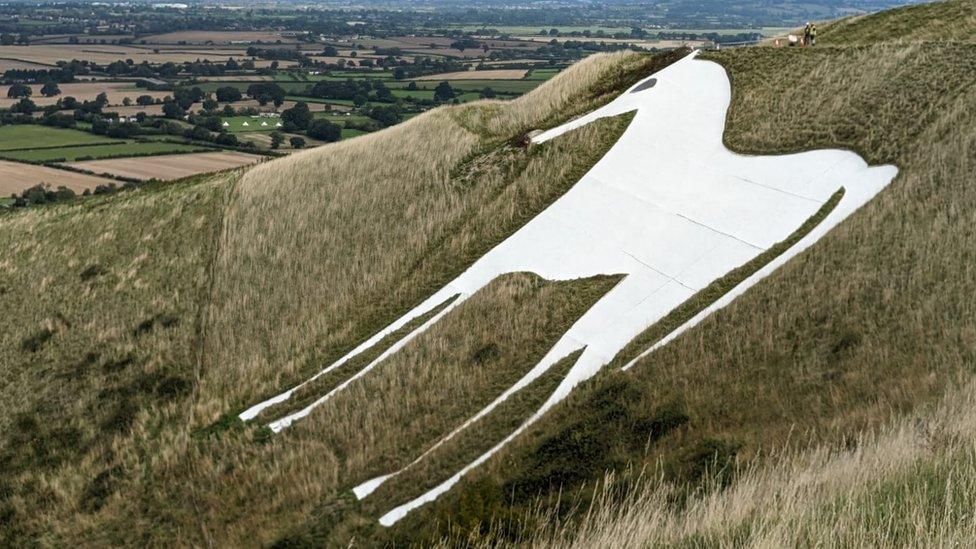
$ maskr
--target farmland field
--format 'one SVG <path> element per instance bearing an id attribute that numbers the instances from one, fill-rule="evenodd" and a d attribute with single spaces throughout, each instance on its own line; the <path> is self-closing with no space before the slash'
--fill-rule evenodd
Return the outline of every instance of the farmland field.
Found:
<path id="1" fill-rule="evenodd" d="M 105 143 L 112 143 L 116 140 L 76 130 L 56 128 L 36 125 L 9 125 L 0 127 L 0 151 L 10 151 L 19 149 L 56 147 Z"/>
<path id="2" fill-rule="evenodd" d="M 172 93 L 163 91 L 149 91 L 143 88 L 137 88 L 133 82 L 84 82 L 78 83 L 59 84 L 60 95 L 53 97 L 43 97 L 40 92 L 42 84 L 31 85 L 32 93 L 30 99 L 39 106 L 55 104 L 61 98 L 72 96 L 79 101 L 94 100 L 97 95 L 104 92 L 106 95 L 110 105 L 120 105 L 126 96 L 134 101 L 138 96 L 145 95 L 160 99 Z M 8 108 L 20 100 L 7 97 L 9 86 L 0 86 L 0 108 Z"/>
<path id="3" fill-rule="evenodd" d="M 341 131 L 341 135 L 342 139 L 347 139 L 355 137 L 366 134 L 367 132 L 360 130 L 352 128 L 343 128 Z"/>
<path id="4" fill-rule="evenodd" d="M 553 77 L 560 71 L 560 69 L 546 68 L 539 68 L 537 69 L 532 69 L 531 72 L 524 77 L 527 80 L 539 80 L 543 81 Z"/>
<path id="5" fill-rule="evenodd" d="M 50 66 L 32 63 L 16 60 L 4 59 L 0 59 L 0 73 L 10 70 L 43 70 L 50 69 Z"/>
<path id="6" fill-rule="evenodd" d="M 26 161 L 62 161 L 71 162 L 86 157 L 95 159 L 100 158 L 128 156 L 136 156 L 169 152 L 174 153 L 197 152 L 211 150 L 204 147 L 186 144 L 159 142 L 136 142 L 128 143 L 36 149 L 16 151 L 0 154 L 3 158 Z"/>
<path id="7" fill-rule="evenodd" d="M 119 45 L 60 45 L 0 46 L 0 58 L 54 66 L 59 61 L 65 61 L 75 59 L 92 61 L 98 63 L 110 63 L 114 61 L 132 59 L 136 64 L 146 61 L 152 64 L 171 62 L 177 63 L 200 60 L 205 60 L 224 62 L 233 57 L 241 59 L 246 58 L 244 51 L 235 56 L 214 54 L 190 54 L 167 51 L 161 48 L 158 53 L 151 49 Z"/>
<path id="8" fill-rule="evenodd" d="M 273 31 L 179 31 L 142 37 L 148 44 L 157 44 L 204 43 L 225 44 L 239 42 L 243 43 L 258 42 L 273 43 L 277 41 L 288 42 L 294 42 L 294 39 Z"/>
<path id="9" fill-rule="evenodd" d="M 241 81 L 232 81 L 226 80 L 224 81 L 218 81 L 204 82 L 197 85 L 203 92 L 213 92 L 222 87 L 233 87 L 243 92 L 255 82 L 249 80 Z M 303 91 L 311 84 L 307 82 L 300 82 L 275 80 L 275 83 L 280 86 L 288 93 L 298 93 Z"/>
<path id="10" fill-rule="evenodd" d="M 119 183 L 105 178 L 42 166 L 0 160 L 0 196 L 9 196 L 39 184 L 47 184 L 54 188 L 63 186 L 78 192 L 94 188 L 100 184 Z"/>
<path id="11" fill-rule="evenodd" d="M 293 95 L 295 96 L 290 95 L 285 97 L 287 101 L 302 102 L 306 102 L 311 110 L 315 110 L 314 105 L 336 105 L 347 108 L 353 106 L 354 104 L 352 100 L 338 99 L 325 99 L 312 97 Z"/>
<path id="12" fill-rule="evenodd" d="M 162 180 L 171 180 L 197 174 L 222 170 L 252 164 L 262 160 L 262 156 L 236 152 L 212 152 L 208 153 L 165 155 L 137 158 L 125 158 L 87 161 L 70 163 L 69 166 L 98 173 L 143 180 L 157 179 Z"/>

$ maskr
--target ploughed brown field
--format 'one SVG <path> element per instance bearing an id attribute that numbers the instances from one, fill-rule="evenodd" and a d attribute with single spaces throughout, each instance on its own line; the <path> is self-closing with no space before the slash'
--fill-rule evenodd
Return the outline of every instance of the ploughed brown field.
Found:
<path id="1" fill-rule="evenodd" d="M 43 65 L 16 60 L 4 59 L 0 59 L 0 72 L 5 72 L 9 70 L 48 70 L 50 67 Z"/>
<path id="2" fill-rule="evenodd" d="M 162 180 L 171 180 L 201 173 L 211 172 L 253 164 L 265 158 L 257 155 L 235 152 L 214 152 L 208 153 L 176 154 L 141 157 L 94 160 L 68 163 L 67 165 L 101 174 L 109 174 L 117 176 L 143 180 L 155 179 Z"/>
<path id="3" fill-rule="evenodd" d="M 40 107 L 56 103 L 58 99 L 66 97 L 73 97 L 79 101 L 94 100 L 98 94 L 105 92 L 108 98 L 109 105 L 121 105 L 123 99 L 127 97 L 134 102 L 138 96 L 147 95 L 157 98 L 162 98 L 172 94 L 172 92 L 160 91 L 148 91 L 143 88 L 136 87 L 133 82 L 83 82 L 79 83 L 60 84 L 61 95 L 53 97 L 43 97 L 40 92 L 42 84 L 31 85 L 32 91 L 31 100 Z M 7 98 L 8 86 L 0 86 L 0 108 L 8 108 L 20 99 Z"/>
<path id="4" fill-rule="evenodd" d="M 86 189 L 92 189 L 101 184 L 118 183 L 105 178 L 42 166 L 12 162 L 0 160 L 0 196 L 6 197 L 12 194 L 18 194 L 27 189 L 39 184 L 46 184 L 54 188 L 63 186 L 80 193 Z"/>

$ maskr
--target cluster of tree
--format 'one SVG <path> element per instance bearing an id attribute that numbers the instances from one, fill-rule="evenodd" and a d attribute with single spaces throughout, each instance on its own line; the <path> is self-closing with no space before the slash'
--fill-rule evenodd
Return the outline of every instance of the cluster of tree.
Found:
<path id="1" fill-rule="evenodd" d="M 719 44 L 728 44 L 749 43 L 758 42 L 763 39 L 763 33 L 748 32 L 746 33 L 725 34 L 713 33 L 701 33 L 695 38 L 691 38 L 691 40 L 707 40 Z M 658 33 L 660 35 L 666 33 Z"/>
<path id="2" fill-rule="evenodd" d="M 262 59 L 273 60 L 300 60 L 305 56 L 300 50 L 284 48 L 259 48 L 252 46 L 245 50 L 248 56 Z"/>
<path id="3" fill-rule="evenodd" d="M 29 35 L 25 32 L 21 32 L 18 36 L 8 33 L 4 33 L 0 34 L 0 45 L 6 46 L 15 45 L 20 45 L 25 46 L 30 44 L 30 40 Z"/>
<path id="4" fill-rule="evenodd" d="M 104 92 L 98 95 L 95 100 L 80 103 L 73 97 L 66 97 L 41 110 L 30 98 L 33 93 L 32 87 L 22 84 L 13 84 L 8 90 L 8 98 L 20 98 L 20 100 L 9 108 L 10 112 L 29 115 L 40 110 L 55 112 L 59 110 L 78 110 L 88 113 L 95 113 L 100 112 L 102 108 L 108 104 L 107 96 Z M 41 93 L 47 97 L 53 97 L 61 93 L 56 83 L 50 82 L 41 87 Z"/>
<path id="5" fill-rule="evenodd" d="M 222 102 L 236 102 L 242 99 L 243 95 L 239 89 L 233 86 L 223 86 L 215 89 L 215 96 L 217 101 Z"/>
<path id="6" fill-rule="evenodd" d="M 281 114 L 282 125 L 284 130 L 290 132 L 303 131 L 307 130 L 313 120 L 313 116 L 307 104 L 304 102 L 299 101 L 293 107 L 284 110 Z"/>
<path id="7" fill-rule="evenodd" d="M 397 124 L 403 120 L 403 115 L 401 109 L 396 105 L 391 105 L 387 106 L 372 106 L 366 113 L 368 117 L 374 120 L 383 127 L 388 127 Z"/>
<path id="8" fill-rule="evenodd" d="M 553 37 L 562 36 L 596 38 L 631 39 L 647 39 L 650 35 L 645 29 L 638 27 L 632 27 L 628 32 L 617 32 L 611 33 L 598 29 L 594 31 L 587 29 L 580 31 L 561 31 L 557 28 L 543 29 L 538 32 L 538 36 L 549 36 Z"/>
<path id="9" fill-rule="evenodd" d="M 284 89 L 279 85 L 273 82 L 258 82 L 249 85 L 246 91 L 247 95 L 253 99 L 257 100 L 260 105 L 265 105 L 272 102 L 277 108 L 283 104 L 286 93 Z"/>
<path id="10" fill-rule="evenodd" d="M 340 141 L 342 127 L 326 119 L 319 119 L 314 119 L 309 125 L 307 131 L 308 136 L 321 141 L 332 142 Z"/>
<path id="11" fill-rule="evenodd" d="M 7 97 L 11 99 L 16 99 L 22 97 L 29 97 L 34 94 L 34 89 L 26 84 L 16 83 L 18 84 L 11 84 L 9 88 L 7 88 Z M 59 88 L 57 82 L 45 82 L 43 86 L 41 86 L 41 94 L 45 97 L 53 97 L 61 94 L 61 88 Z"/>
<path id="12" fill-rule="evenodd" d="M 76 75 L 87 74 L 91 72 L 102 72 L 115 76 L 128 76 L 141 78 L 175 79 L 186 73 L 193 76 L 219 76 L 231 72 L 246 70 L 255 70 L 254 60 L 246 60 L 238 61 L 232 58 L 223 63 L 219 63 L 206 60 L 189 61 L 181 63 L 168 62 L 157 65 L 153 65 L 146 61 L 136 63 L 131 59 L 116 61 L 103 65 L 91 62 L 75 60 L 69 61 L 62 61 L 58 63 L 61 68 L 69 71 Z"/>
<path id="13" fill-rule="evenodd" d="M 277 149 L 284 143 L 285 137 L 283 133 L 279 131 L 273 131 L 270 135 L 271 140 L 270 145 L 270 149 Z M 289 143 L 293 149 L 301 149 L 305 147 L 306 143 L 305 139 L 299 136 L 293 136 L 289 138 Z"/>
<path id="14" fill-rule="evenodd" d="M 434 99 L 441 102 L 450 101 L 456 97 L 455 91 L 448 81 L 442 81 L 434 88 Z"/>
<path id="15" fill-rule="evenodd" d="M 78 196 L 73 190 L 64 186 L 53 188 L 48 184 L 42 183 L 26 189 L 19 194 L 12 194 L 11 197 L 14 201 L 12 207 L 21 208 L 36 205 L 51 204 L 73 200 Z M 119 186 L 114 183 L 98 184 L 94 189 L 86 189 L 82 192 L 82 196 L 113 194 L 120 190 Z M 123 189 L 135 187 L 134 183 L 126 183 Z"/>
<path id="16" fill-rule="evenodd" d="M 11 196 L 14 200 L 13 207 L 21 208 L 33 205 L 46 204 L 60 202 L 70 200 L 76 198 L 76 193 L 72 190 L 64 186 L 60 186 L 55 189 L 46 184 L 38 184 L 22 191 L 21 195 L 12 194 Z"/>
<path id="17" fill-rule="evenodd" d="M 341 126 L 325 119 L 315 119 L 305 102 L 297 102 L 294 106 L 283 111 L 281 116 L 283 131 L 292 132 L 305 131 L 309 137 L 322 141 L 333 142 L 341 139 Z M 292 147 L 299 148 L 304 147 L 304 139 L 301 143 L 301 146 L 297 147 L 293 138 Z M 272 134 L 272 148 L 276 148 L 276 142 Z M 276 141 L 278 146 L 282 143 L 283 138 Z"/>
<path id="18" fill-rule="evenodd" d="M 609 52 L 630 49 L 640 49 L 625 43 L 615 42 L 611 43 L 599 42 L 577 41 L 573 40 L 562 42 L 553 40 L 547 44 L 537 49 L 533 55 L 526 55 L 527 58 L 548 59 L 566 61 L 581 58 L 597 52 Z"/>
<path id="19" fill-rule="evenodd" d="M 312 97 L 330 99 L 353 100 L 355 103 L 358 99 L 363 104 L 367 101 L 370 94 L 373 90 L 386 89 L 387 94 L 389 91 L 380 80 L 366 79 L 348 79 L 343 81 L 333 80 L 327 80 L 319 81 L 307 90 L 306 94 Z"/>
<path id="20" fill-rule="evenodd" d="M 3 83 L 10 84 L 17 82 L 44 82 L 67 83 L 75 81 L 76 73 L 69 69 L 63 68 L 58 68 L 49 70 L 27 69 L 10 69 L 4 72 L 2 79 Z"/>
<path id="21" fill-rule="evenodd" d="M 485 52 L 489 48 L 484 44 L 468 36 L 467 37 L 461 38 L 451 43 L 451 48 L 456 49 L 462 52 L 466 49 L 477 49 L 482 48 Z"/>

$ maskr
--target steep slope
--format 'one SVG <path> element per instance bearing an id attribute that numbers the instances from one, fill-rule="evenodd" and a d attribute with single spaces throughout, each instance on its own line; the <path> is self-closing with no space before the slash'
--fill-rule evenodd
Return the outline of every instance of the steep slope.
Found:
<path id="1" fill-rule="evenodd" d="M 976 93 L 976 52 L 970 45 L 926 41 L 924 34 L 903 44 L 821 48 L 756 48 L 708 54 L 728 69 L 733 83 L 733 103 L 724 140 L 734 149 L 754 154 L 782 153 L 821 147 L 849 147 L 874 162 L 893 162 L 904 169 L 891 187 L 812 248 L 729 306 L 622 374 L 609 372 L 583 387 L 524 438 L 432 508 L 420 513 L 398 529 L 402 540 L 428 535 L 432 521 L 458 537 L 488 529 L 487 514 L 503 539 L 516 539 L 570 511 L 578 494 L 585 510 L 589 494 L 607 470 L 640 472 L 646 466 L 679 485 L 679 493 L 717 476 L 721 484 L 735 481 L 732 466 L 787 444 L 850 441 L 864 428 L 874 428 L 937 399 L 952 382 L 972 375 L 976 311 L 965 297 L 975 292 L 972 227 L 976 197 L 970 184 L 974 146 L 972 102 Z M 964 18 L 947 23 L 945 31 L 962 35 L 973 30 Z M 523 513 L 535 509 L 540 495 L 548 511 L 526 521 Z M 945 3 L 928 7 L 944 11 Z"/>
<path id="2" fill-rule="evenodd" d="M 559 199 L 613 147 L 634 116 L 618 112 L 526 148 L 525 132 L 553 127 L 601 106 L 683 54 L 595 56 L 515 103 L 481 103 L 434 111 L 388 131 L 238 172 L 115 197 L 0 216 L 1 397 L 0 479 L 0 534 L 6 544 L 150 544 L 171 541 L 191 545 L 325 544 L 453 541 L 491 531 L 497 541 L 523 540 L 541 529 L 539 540 L 576 541 L 574 505 L 587 500 L 608 469 L 623 481 L 600 510 L 640 513 L 645 507 L 616 507 L 617 497 L 638 499 L 649 492 L 626 491 L 644 466 L 663 475 L 675 502 L 693 509 L 695 490 L 710 482 L 735 487 L 734 465 L 790 443 L 856 445 L 856 434 L 935 401 L 953 381 L 972 374 L 976 312 L 964 296 L 976 294 L 973 230 L 976 196 L 971 189 L 976 61 L 971 45 L 928 41 L 938 23 L 926 24 L 895 42 L 853 47 L 839 33 L 832 47 L 734 50 L 705 56 L 727 68 L 733 93 L 723 141 L 732 150 L 766 156 L 837 147 L 851 150 L 874 164 L 893 163 L 904 169 L 888 189 L 823 239 L 718 313 L 623 371 L 607 368 L 438 500 L 385 529 L 376 520 L 392 508 L 412 501 L 492 448 L 555 394 L 585 350 L 577 348 L 462 432 L 457 429 L 541 361 L 592 307 L 620 287 L 617 276 L 556 281 L 510 272 L 460 298 L 451 295 L 418 318 L 392 325 Z M 365 351 L 245 425 L 236 416 L 249 406 L 296 385 L 356 349 Z M 335 394 L 302 421 L 273 436 L 264 421 L 288 416 L 325 394 Z M 965 469 L 967 446 L 947 438 L 937 474 Z M 667 316 L 617 359 L 618 367 L 672 329 Z M 742 280 L 741 272 L 712 294 L 707 286 L 678 309 L 691 313 Z M 889 18 L 849 21 L 857 36 L 891 35 Z M 390 472 L 402 472 L 361 501 L 351 490 Z M 815 222 L 836 197 L 826 192 L 805 213 Z M 779 535 L 828 521 L 780 521 Z M 734 513 L 718 539 L 742 540 Z M 963 38 L 968 19 L 959 16 L 945 31 Z M 799 214 L 776 235 L 791 245 Z M 622 522 L 608 522 L 607 537 L 629 532 Z M 923 473 L 890 481 L 915 487 Z M 950 414 L 952 429 L 964 431 L 969 423 Z M 885 502 L 881 496 L 861 493 L 859 502 Z M 969 9 L 953 1 L 929 10 Z M 944 16 L 912 12 L 929 22 Z M 545 526 L 566 526 L 551 538 Z"/>
<path id="3" fill-rule="evenodd" d="M 0 544 L 15 546 L 31 540 L 60 544 L 62 520 L 98 514 L 116 491 L 130 492 L 144 477 L 142 471 L 157 460 L 167 461 L 184 451 L 180 426 L 187 424 L 198 370 L 201 309 L 227 191 L 236 177 L 226 175 L 126 193 L 107 199 L 98 197 L 70 205 L 34 209 L 0 216 L 0 449 Z"/>
<path id="4" fill-rule="evenodd" d="M 241 545 L 265 543 L 309 519 L 317 505 L 342 502 L 354 484 L 366 480 L 389 455 L 410 458 L 471 414 L 470 407 L 496 394 L 498 382 L 531 366 L 576 317 L 614 284 L 607 277 L 555 283 L 514 275 L 485 288 L 379 372 L 384 375 L 350 384 L 348 394 L 322 411 L 349 423 L 309 422 L 296 432 L 272 439 L 259 425 L 244 425 L 232 418 L 246 405 L 284 387 L 361 343 L 376 327 L 398 316 L 558 197 L 609 148 L 630 122 L 627 116 L 611 118 L 541 146 L 525 147 L 522 135 L 603 104 L 638 79 L 687 52 L 656 56 L 624 54 L 596 56 L 514 103 L 479 103 L 434 111 L 394 129 L 256 168 L 72 204 L 0 215 L 0 307 L 2 311 L 0 458 L 5 473 L 0 486 L 0 532 L 5 543 L 142 544 L 177 538 L 188 544 L 223 543 Z M 439 413 L 389 416 L 382 406 L 405 401 Z M 377 397 L 365 408 L 357 394 L 394 391 L 397 401 Z M 418 357 L 439 357 L 422 368 Z M 354 417 L 339 412 L 345 408 L 362 412 Z"/>

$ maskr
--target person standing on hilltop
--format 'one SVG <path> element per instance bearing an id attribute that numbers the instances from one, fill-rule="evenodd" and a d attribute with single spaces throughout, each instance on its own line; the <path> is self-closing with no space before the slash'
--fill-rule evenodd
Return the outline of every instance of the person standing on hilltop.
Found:
<path id="1" fill-rule="evenodd" d="M 811 24 L 809 32 L 809 45 L 812 46 L 816 44 L 817 30 L 816 24 Z"/>
<path id="2" fill-rule="evenodd" d="M 812 26 L 810 22 L 807 22 L 804 30 L 802 44 L 804 46 L 810 45 L 811 37 L 811 28 Z"/>

